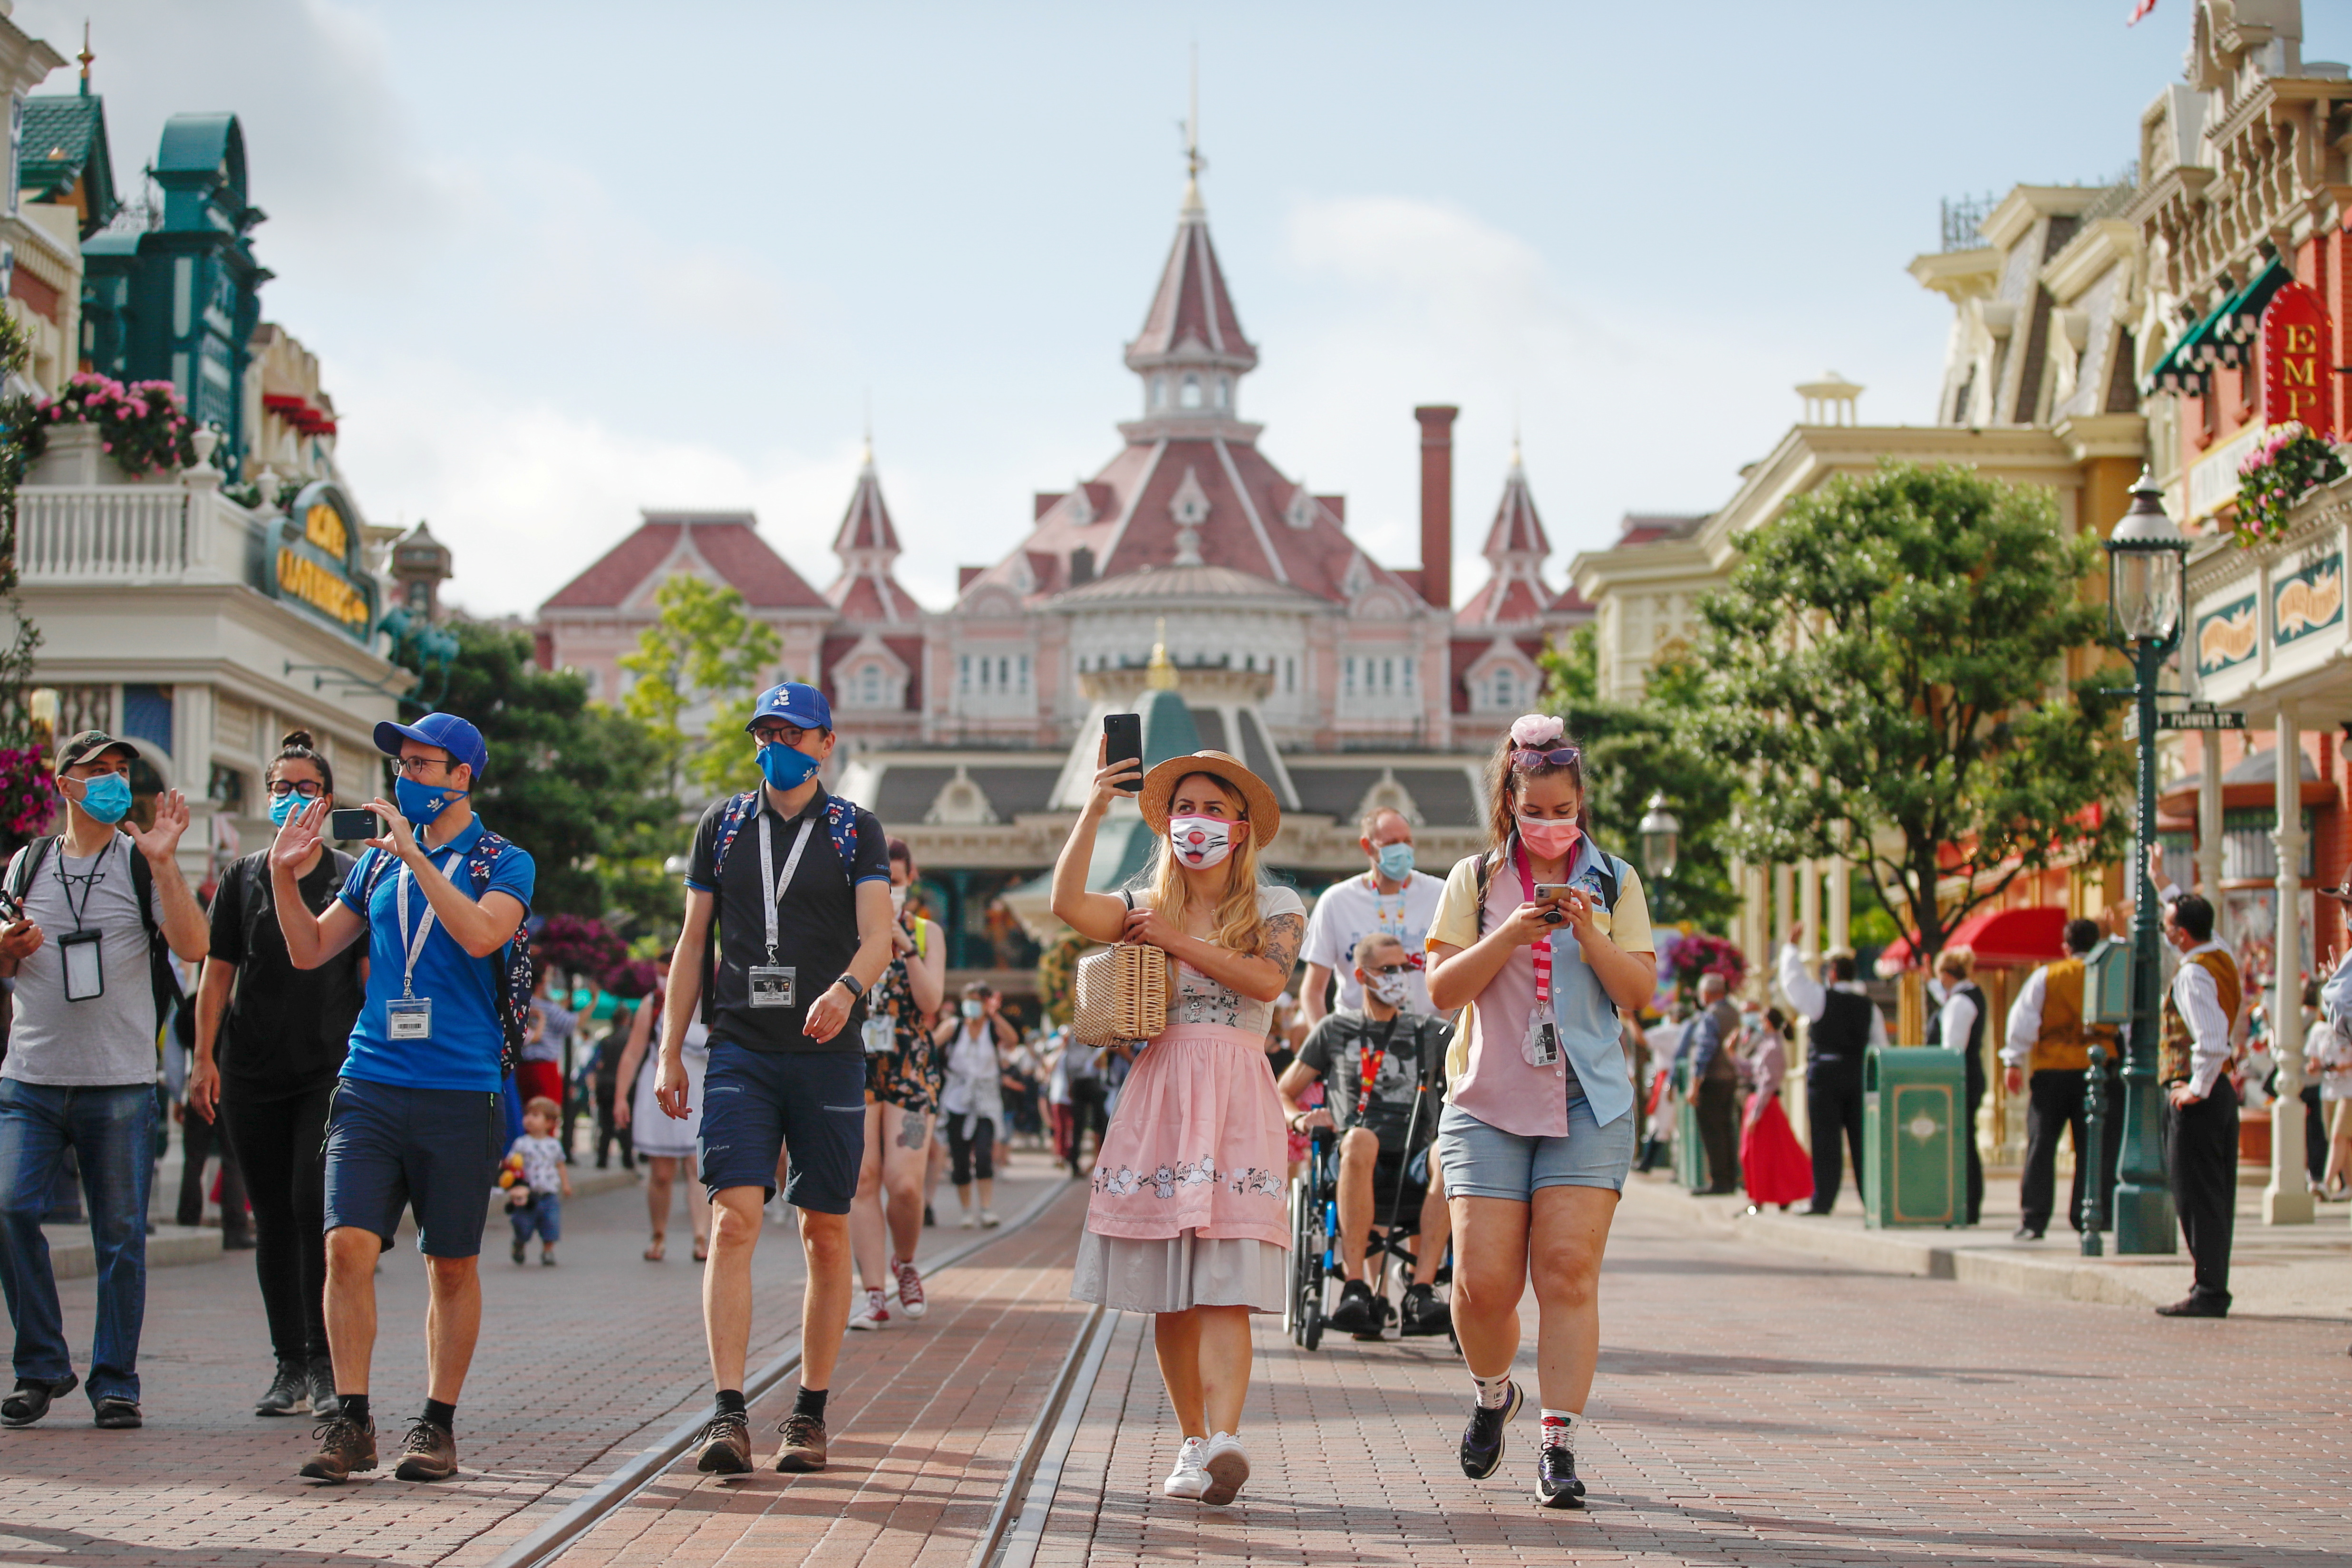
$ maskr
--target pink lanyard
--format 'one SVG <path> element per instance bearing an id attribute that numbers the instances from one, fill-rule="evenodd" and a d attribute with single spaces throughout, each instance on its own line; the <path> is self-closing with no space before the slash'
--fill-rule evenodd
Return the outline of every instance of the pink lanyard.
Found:
<path id="1" fill-rule="evenodd" d="M 1552 939 L 1548 934 L 1531 946 L 1531 958 L 1535 980 L 1535 1003 L 1539 1015 L 1549 1011 L 1550 1000 L 1550 980 L 1552 969 Z M 1512 847 L 1515 866 L 1526 901 L 1534 902 L 1535 886 L 1522 844 L 1514 833 Z"/>

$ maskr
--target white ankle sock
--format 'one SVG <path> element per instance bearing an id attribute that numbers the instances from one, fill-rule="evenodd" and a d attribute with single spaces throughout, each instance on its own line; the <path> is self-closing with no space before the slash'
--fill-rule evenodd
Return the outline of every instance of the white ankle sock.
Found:
<path id="1" fill-rule="evenodd" d="M 1477 1392 L 1477 1401 L 1480 1406 L 1490 1409 L 1502 1409 L 1508 1404 L 1508 1393 L 1511 1384 L 1510 1375 L 1507 1373 L 1493 1378 L 1485 1378 L 1473 1374 Z"/>
<path id="2" fill-rule="evenodd" d="M 1555 1447 L 1573 1451 L 1573 1431 L 1577 1417 L 1573 1413 L 1548 1408 L 1541 1408 L 1541 1447 Z"/>

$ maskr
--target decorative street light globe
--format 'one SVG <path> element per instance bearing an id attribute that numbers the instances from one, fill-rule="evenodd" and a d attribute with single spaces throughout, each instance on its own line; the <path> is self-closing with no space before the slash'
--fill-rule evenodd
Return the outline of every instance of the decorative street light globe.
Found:
<path id="1" fill-rule="evenodd" d="M 1671 879 L 1677 861 L 1681 824 L 1668 808 L 1667 799 L 1661 791 L 1651 795 L 1638 827 L 1644 869 L 1655 879 Z"/>
<path id="2" fill-rule="evenodd" d="M 2109 555 L 2109 628 L 2118 641 L 2159 645 L 2168 652 L 2180 635 L 2185 598 L 2185 562 L 2190 542 L 2162 508 L 2161 492 L 2146 469 L 2132 491 L 2132 504 L 2104 544 Z"/>

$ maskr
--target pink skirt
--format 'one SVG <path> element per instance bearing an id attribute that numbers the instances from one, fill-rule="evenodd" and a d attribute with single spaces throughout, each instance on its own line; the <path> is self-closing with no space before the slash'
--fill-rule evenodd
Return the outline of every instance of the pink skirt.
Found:
<path id="1" fill-rule="evenodd" d="M 1272 1072 L 1258 1035 L 1220 1026 L 1172 1024 L 1140 1053 L 1119 1092 L 1117 1109 L 1101 1143 L 1092 1181 L 1087 1228 L 1099 1237 L 1139 1240 L 1171 1240 L 1188 1231 L 1205 1240 L 1248 1238 L 1286 1247 L 1289 1239 L 1286 1130 Z"/>

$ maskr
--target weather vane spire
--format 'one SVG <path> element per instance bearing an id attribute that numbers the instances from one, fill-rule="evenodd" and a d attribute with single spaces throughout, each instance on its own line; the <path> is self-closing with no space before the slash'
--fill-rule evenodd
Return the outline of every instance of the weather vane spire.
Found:
<path id="1" fill-rule="evenodd" d="M 1197 213 L 1204 210 L 1198 184 L 1199 176 L 1208 164 L 1200 150 L 1198 93 L 1198 47 L 1196 40 L 1192 46 L 1188 115 L 1185 126 L 1187 182 L 1183 205 L 1185 213 Z"/>
<path id="2" fill-rule="evenodd" d="M 90 23 L 86 17 L 82 49 L 78 57 L 80 66 L 80 78 L 79 93 L 85 97 L 89 96 L 91 83 L 91 66 L 95 58 L 90 47 Z"/>

